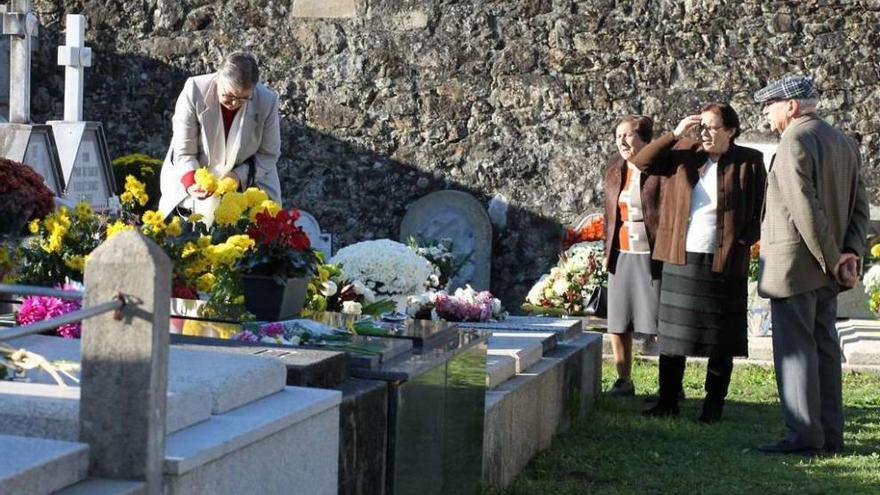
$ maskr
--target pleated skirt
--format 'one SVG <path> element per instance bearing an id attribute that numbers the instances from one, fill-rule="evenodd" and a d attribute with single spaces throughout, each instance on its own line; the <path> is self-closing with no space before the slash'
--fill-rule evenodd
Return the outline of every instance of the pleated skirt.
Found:
<path id="1" fill-rule="evenodd" d="M 618 252 L 614 273 L 608 274 L 608 293 L 607 326 L 609 333 L 625 333 L 634 332 L 656 336 L 661 280 L 651 278 L 651 254 L 638 254 Z"/>
<path id="2" fill-rule="evenodd" d="M 748 356 L 747 327 L 747 279 L 743 277 L 728 277 L 712 272 L 713 254 L 687 252 L 685 265 L 664 264 L 662 278 L 658 324 L 658 335 L 660 352 L 669 355 L 698 356 L 708 357 L 717 356 Z"/>

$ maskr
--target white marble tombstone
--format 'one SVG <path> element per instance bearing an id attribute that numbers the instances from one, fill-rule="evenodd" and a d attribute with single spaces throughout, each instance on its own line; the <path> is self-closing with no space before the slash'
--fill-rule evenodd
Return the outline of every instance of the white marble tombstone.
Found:
<path id="1" fill-rule="evenodd" d="M 58 64 L 65 67 L 65 85 L 64 120 L 47 122 L 52 126 L 58 148 L 65 186 L 65 197 L 73 201 L 86 201 L 96 209 L 102 210 L 110 208 L 115 191 L 115 183 L 102 125 L 100 122 L 83 122 L 83 97 L 85 68 L 91 66 L 92 60 L 91 48 L 84 46 L 86 19 L 83 15 L 68 15 L 66 19 L 66 45 L 58 47 Z"/>
<path id="2" fill-rule="evenodd" d="M 453 242 L 453 251 L 456 256 L 469 256 L 468 260 L 455 277 L 451 279 L 450 290 L 469 284 L 476 290 L 486 290 L 490 289 L 491 271 L 492 225 L 485 209 L 472 195 L 461 191 L 445 190 L 431 193 L 410 204 L 400 227 L 400 240 L 405 243 L 410 236 L 427 240 L 438 240 L 442 238 L 450 238 Z"/>
<path id="3" fill-rule="evenodd" d="M 300 208 L 299 212 L 300 216 L 296 223 L 296 225 L 302 228 L 309 238 L 313 248 L 322 253 L 325 259 L 329 261 L 332 256 L 332 234 L 322 232 L 320 226 L 314 216 Z"/>

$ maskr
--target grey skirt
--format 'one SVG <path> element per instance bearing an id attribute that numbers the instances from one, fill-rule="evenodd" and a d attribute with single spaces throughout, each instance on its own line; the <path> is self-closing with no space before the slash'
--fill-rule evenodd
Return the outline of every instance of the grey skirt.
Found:
<path id="1" fill-rule="evenodd" d="M 743 277 L 729 277 L 712 272 L 713 254 L 687 252 L 685 265 L 663 264 L 663 284 L 659 316 L 659 338 L 660 352 L 668 355 L 712 357 L 717 356 L 748 356 L 747 323 L 747 279 Z"/>
<path id="2" fill-rule="evenodd" d="M 607 327 L 609 333 L 624 333 L 635 332 L 651 335 L 657 334 L 657 322 L 661 283 L 660 279 L 651 279 L 651 254 L 636 254 L 619 252 L 614 273 L 608 273 Z"/>

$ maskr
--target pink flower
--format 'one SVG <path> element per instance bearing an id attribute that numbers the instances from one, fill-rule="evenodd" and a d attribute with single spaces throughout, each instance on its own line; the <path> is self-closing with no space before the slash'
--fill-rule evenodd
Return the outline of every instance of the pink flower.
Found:
<path id="1" fill-rule="evenodd" d="M 25 325 L 34 323 L 57 317 L 81 309 L 80 302 L 73 300 L 63 300 L 55 297 L 39 296 L 29 296 L 24 299 L 17 315 L 17 322 L 21 325 Z M 58 335 L 68 339 L 80 338 L 81 334 L 81 323 L 77 322 L 59 326 L 56 331 Z"/>

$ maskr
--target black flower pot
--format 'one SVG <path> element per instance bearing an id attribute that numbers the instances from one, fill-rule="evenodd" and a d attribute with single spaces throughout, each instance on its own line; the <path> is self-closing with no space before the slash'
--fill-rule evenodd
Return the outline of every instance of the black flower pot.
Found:
<path id="1" fill-rule="evenodd" d="M 307 295 L 308 277 L 287 279 L 285 285 L 279 285 L 272 276 L 242 274 L 241 279 L 245 300 L 245 306 L 247 310 L 255 315 L 258 320 L 277 321 L 297 316 L 303 307 Z"/>

